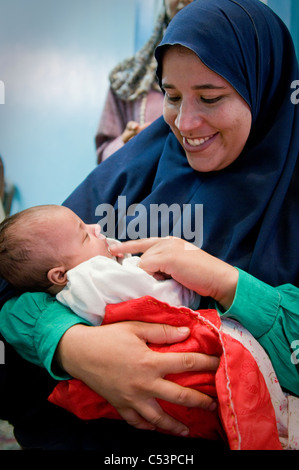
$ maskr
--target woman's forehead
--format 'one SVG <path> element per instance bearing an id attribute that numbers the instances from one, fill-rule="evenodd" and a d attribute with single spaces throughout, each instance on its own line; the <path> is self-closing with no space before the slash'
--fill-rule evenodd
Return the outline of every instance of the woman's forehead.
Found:
<path id="1" fill-rule="evenodd" d="M 163 58 L 162 77 L 162 85 L 164 88 L 166 84 L 171 85 L 170 81 L 181 78 L 193 88 L 212 89 L 219 88 L 223 89 L 228 87 L 229 83 L 222 77 L 205 65 L 193 51 L 185 47 L 178 45 L 173 45 L 166 50 Z"/>

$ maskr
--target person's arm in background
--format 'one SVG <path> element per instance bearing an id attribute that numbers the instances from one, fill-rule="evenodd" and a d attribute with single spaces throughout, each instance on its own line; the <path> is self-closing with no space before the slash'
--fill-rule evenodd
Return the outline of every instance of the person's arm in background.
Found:
<path id="1" fill-rule="evenodd" d="M 125 106 L 113 93 L 110 88 L 109 89 L 100 120 L 95 140 L 97 155 L 97 160 L 99 164 L 111 155 L 124 145 L 124 142 L 122 138 L 122 134 L 127 124 L 127 120 Z"/>
<path id="2" fill-rule="evenodd" d="M 266 284 L 250 275 L 212 256 L 193 245 L 180 239 L 170 237 L 165 239 L 149 239 L 125 242 L 121 245 L 110 247 L 112 254 L 119 255 L 126 253 L 144 253 L 141 257 L 140 267 L 151 273 L 161 272 L 169 275 L 188 288 L 194 290 L 199 294 L 214 299 L 219 312 L 221 316 L 235 319 L 251 332 L 267 352 L 271 360 L 281 386 L 295 395 L 299 395 L 299 292 L 298 288 L 289 284 L 275 288 Z"/>
<path id="3" fill-rule="evenodd" d="M 122 147 L 126 143 L 149 125 L 150 121 L 143 124 L 139 123 L 142 97 L 139 97 L 132 101 L 125 101 L 120 99 L 109 89 L 95 139 L 97 155 L 97 162 L 100 163 L 106 159 Z M 149 95 L 152 121 L 156 119 L 162 114 L 162 104 L 160 94 L 153 91 Z"/>

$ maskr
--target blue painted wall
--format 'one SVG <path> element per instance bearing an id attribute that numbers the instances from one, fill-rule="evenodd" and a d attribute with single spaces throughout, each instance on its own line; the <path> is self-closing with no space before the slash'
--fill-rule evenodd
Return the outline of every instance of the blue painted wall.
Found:
<path id="1" fill-rule="evenodd" d="M 116 63 L 134 52 L 135 42 L 135 0 L 0 0 L 0 80 L 5 87 L 5 104 L 0 104 L 0 153 L 4 161 L 6 177 L 15 184 L 17 191 L 12 212 L 37 204 L 50 203 L 60 204 L 69 194 L 96 165 L 94 138 L 108 86 L 108 73 Z"/>
<path id="2" fill-rule="evenodd" d="M 292 35 L 297 55 L 299 59 L 299 0 L 267 0 L 267 4 L 280 16 L 285 23 L 289 29 Z"/>

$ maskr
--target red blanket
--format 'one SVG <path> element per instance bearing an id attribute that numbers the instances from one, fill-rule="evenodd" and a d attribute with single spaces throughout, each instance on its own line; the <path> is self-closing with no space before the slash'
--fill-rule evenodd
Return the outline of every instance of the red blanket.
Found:
<path id="1" fill-rule="evenodd" d="M 190 327 L 191 335 L 183 342 L 170 345 L 148 344 L 153 350 L 161 352 L 199 352 L 220 357 L 220 364 L 217 372 L 193 372 L 169 375 L 166 378 L 186 387 L 194 388 L 218 399 L 218 407 L 215 413 L 198 408 L 189 408 L 157 400 L 167 413 L 188 426 L 190 430 L 190 436 L 213 440 L 220 438 L 226 440 L 230 449 L 235 450 L 267 450 L 282 449 L 279 439 L 274 411 L 265 381 L 253 357 L 242 344 L 220 330 L 221 320 L 216 310 L 201 310 L 196 312 L 184 307 L 173 307 L 147 296 L 142 298 L 106 307 L 104 324 L 128 320 L 132 320 Z M 74 379 L 66 381 L 61 381 L 55 388 L 49 398 L 51 402 L 64 408 L 84 420 L 103 418 L 122 419 L 117 411 L 105 400 L 80 381 Z"/>

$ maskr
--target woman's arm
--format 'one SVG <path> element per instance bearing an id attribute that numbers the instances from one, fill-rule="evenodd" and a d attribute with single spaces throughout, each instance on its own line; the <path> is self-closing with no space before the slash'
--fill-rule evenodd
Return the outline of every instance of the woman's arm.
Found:
<path id="1" fill-rule="evenodd" d="M 268 353 L 280 383 L 282 387 L 299 396 L 299 377 L 298 373 L 299 357 L 299 289 L 289 284 L 283 286 L 273 287 L 266 284 L 241 270 L 237 269 L 182 240 L 174 238 L 164 239 L 149 239 L 126 242 L 116 247 L 111 246 L 111 252 L 115 254 L 116 250 L 119 254 L 144 252 L 141 258 L 140 267 L 151 273 L 162 272 L 170 275 L 187 287 L 194 290 L 203 296 L 209 296 L 220 304 L 219 312 L 221 316 L 235 319 L 251 332 Z"/>
<path id="2" fill-rule="evenodd" d="M 125 111 L 125 104 L 114 95 L 110 88 L 107 94 L 105 103 L 99 124 L 95 139 L 98 163 L 100 163 L 111 155 L 124 145 L 124 142 L 121 135 L 126 127 L 127 120 Z"/>
<path id="3" fill-rule="evenodd" d="M 109 401 L 129 424 L 141 429 L 154 429 L 158 427 L 179 435 L 185 435 L 189 432 L 184 425 L 178 422 L 164 412 L 154 398 L 158 398 L 174 403 L 191 407 L 201 407 L 212 410 L 217 407 L 212 398 L 164 379 L 167 374 L 191 371 L 216 370 L 219 363 L 218 358 L 197 353 L 157 353 L 148 348 L 147 342 L 159 344 L 181 342 L 188 336 L 190 330 L 177 328 L 166 325 L 149 324 L 136 322 L 123 322 L 117 324 L 94 327 L 89 327 L 82 325 L 73 326 L 64 334 L 57 349 L 56 357 L 61 367 L 71 375 L 84 381 L 87 385 Z"/>

